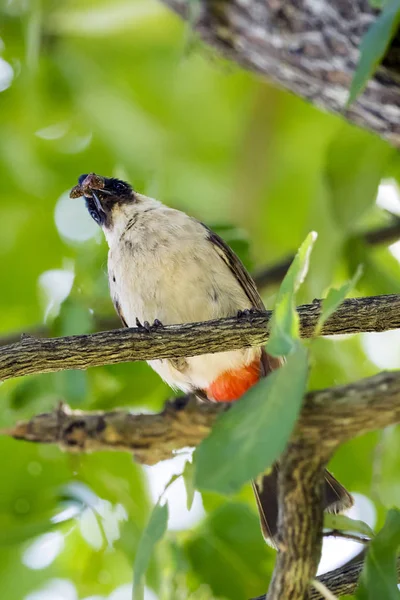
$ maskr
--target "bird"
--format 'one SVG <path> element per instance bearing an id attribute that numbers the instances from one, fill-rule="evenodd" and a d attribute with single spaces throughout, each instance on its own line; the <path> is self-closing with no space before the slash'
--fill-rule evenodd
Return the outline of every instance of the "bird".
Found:
<path id="1" fill-rule="evenodd" d="M 81 175 L 69 194 L 73 198 L 83 197 L 89 214 L 102 229 L 108 244 L 108 274 L 110 294 L 116 310 L 124 327 L 139 327 L 150 331 L 166 325 L 199 322 L 236 316 L 240 318 L 265 308 L 254 281 L 238 257 L 220 237 L 199 220 L 134 190 L 130 184 L 115 178 L 90 173 Z M 263 377 L 283 364 L 283 358 L 270 356 L 262 346 L 181 358 L 149 360 L 149 364 L 170 387 L 212 402 L 235 402 Z M 278 526 L 278 463 L 263 476 L 252 483 L 260 518 L 261 531 L 266 542 L 276 547 Z M 329 471 L 325 470 L 324 510 L 335 513 L 342 512 L 353 506 L 353 498 Z"/>

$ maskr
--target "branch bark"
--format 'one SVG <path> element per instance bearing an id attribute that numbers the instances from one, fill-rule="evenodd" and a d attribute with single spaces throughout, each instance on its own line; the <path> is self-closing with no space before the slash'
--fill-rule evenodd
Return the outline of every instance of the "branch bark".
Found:
<path id="1" fill-rule="evenodd" d="M 280 461 L 279 486 L 279 517 L 278 540 L 279 552 L 267 600 L 301 600 L 305 598 L 311 581 L 314 577 L 320 556 L 322 535 L 322 492 L 323 470 L 330 457 L 340 444 L 348 439 L 372 430 L 400 422 L 400 372 L 384 373 L 348 385 L 307 393 L 302 412 L 287 448 Z M 73 411 L 62 405 L 54 412 L 37 416 L 28 422 L 22 422 L 2 433 L 24 440 L 45 443 L 55 443 L 67 450 L 79 451 L 108 450 L 125 450 L 133 453 L 138 461 L 150 465 L 170 457 L 176 450 L 197 445 L 208 433 L 216 418 L 227 407 L 221 404 L 201 403 L 194 399 L 182 398 L 169 404 L 162 413 L 154 415 L 135 415 L 121 411 L 89 413 Z"/>
<path id="2" fill-rule="evenodd" d="M 276 285 L 281 282 L 289 268 L 294 258 L 293 254 L 272 265 L 259 268 L 252 275 L 257 287 L 261 290 L 267 286 Z M 400 218 L 395 218 L 392 222 L 385 226 L 370 230 L 357 236 L 368 245 L 372 246 L 384 244 L 390 244 L 396 241 L 400 238 Z M 111 329 L 117 329 L 120 325 L 120 320 L 117 315 L 107 317 L 95 316 L 95 330 L 100 331 Z M 45 337 L 51 334 L 51 328 L 44 324 L 42 324 L 24 331 L 24 335 L 35 337 Z M 0 347 L 19 342 L 22 336 L 22 332 L 15 332 L 0 338 Z"/>
<path id="3" fill-rule="evenodd" d="M 266 77 L 276 84 L 326 110 L 343 115 L 350 121 L 374 132 L 391 142 L 395 146 L 400 147 L 400 68 L 399 39 L 395 40 L 384 61 L 377 69 L 364 91 L 349 109 L 345 108 L 350 84 L 358 62 L 360 41 L 369 27 L 376 19 L 379 12 L 373 9 L 367 0 L 320 0 L 316 2 L 301 0 L 200 0 L 199 15 L 193 25 L 203 40 L 217 49 L 221 54 L 245 67 Z M 185 19 L 191 19 L 191 5 L 185 0 L 162 0 L 171 8 Z"/>
<path id="4" fill-rule="evenodd" d="M 278 503 L 279 507 L 278 526 L 278 553 L 268 596 L 270 600 L 305 599 L 311 581 L 315 576 L 320 559 L 322 546 L 323 512 L 323 475 L 325 466 L 331 456 L 327 450 L 316 452 L 316 444 L 305 436 L 302 430 L 297 430 L 281 458 L 278 481 Z"/>
<path id="5" fill-rule="evenodd" d="M 346 594 L 353 594 L 356 589 L 363 566 L 364 562 L 362 560 L 355 563 L 347 564 L 320 576 L 317 579 L 322 583 L 336 596 L 342 596 Z M 325 600 L 323 596 L 315 589 L 311 589 L 309 595 L 309 600 Z M 251 599 L 254 600 L 271 600 L 270 595 L 268 594 Z M 398 581 L 400 581 L 400 558 L 398 558 L 397 565 Z"/>
<path id="6" fill-rule="evenodd" d="M 231 318 L 205 322 L 170 326 L 148 333 L 136 328 L 116 330 L 87 335 L 40 339 L 24 336 L 20 342 L 0 348 L 0 380 L 26 375 L 73 369 L 85 369 L 95 366 L 140 360 L 184 357 L 236 349 L 265 344 L 268 338 L 268 324 L 273 312 L 267 311 L 255 315 L 248 319 Z M 379 332 L 400 327 L 400 295 L 381 296 L 349 299 L 345 301 L 323 326 L 322 335 L 344 334 L 364 332 Z M 311 304 L 298 307 L 301 325 L 301 335 L 306 338 L 313 336 L 321 308 L 321 301 L 316 300 Z"/>
<path id="7" fill-rule="evenodd" d="M 190 397 L 183 397 L 167 404 L 163 412 L 158 414 L 134 414 L 119 410 L 108 412 L 84 412 L 61 405 L 54 412 L 37 415 L 27 422 L 20 422 L 2 433 L 16 438 L 34 442 L 58 444 L 64 450 L 81 452 L 107 450 L 132 452 L 140 463 L 150 465 L 172 457 L 174 452 L 183 448 L 197 446 L 209 432 L 217 416 L 229 406 L 222 403 L 200 402 Z M 302 443 L 304 439 L 314 446 L 314 452 L 324 458 L 329 457 L 341 443 L 356 436 L 400 422 L 400 371 L 394 372 L 384 372 L 351 384 L 310 392 L 306 395 L 301 415 L 292 439 L 292 443 Z"/>

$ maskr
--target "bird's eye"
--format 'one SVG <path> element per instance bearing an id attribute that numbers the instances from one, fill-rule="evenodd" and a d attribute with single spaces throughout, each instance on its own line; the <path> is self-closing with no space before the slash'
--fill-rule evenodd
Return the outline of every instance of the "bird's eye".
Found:
<path id="1" fill-rule="evenodd" d="M 114 187 L 115 187 L 115 191 L 118 193 L 124 193 L 122 192 L 126 191 L 126 186 L 121 182 L 117 182 Z"/>
<path id="2" fill-rule="evenodd" d="M 101 218 L 100 220 L 100 216 L 98 212 L 94 210 L 91 210 L 90 212 L 90 216 L 94 219 L 96 223 L 100 224 Z"/>

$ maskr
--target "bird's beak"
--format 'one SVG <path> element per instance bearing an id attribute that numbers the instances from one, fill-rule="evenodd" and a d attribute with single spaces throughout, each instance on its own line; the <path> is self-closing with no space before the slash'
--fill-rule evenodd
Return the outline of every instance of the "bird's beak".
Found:
<path id="1" fill-rule="evenodd" d="M 104 212 L 101 202 L 98 196 L 95 192 L 96 191 L 91 190 L 93 199 L 94 199 L 96 207 L 99 212 Z M 101 191 L 104 192 L 104 190 Z"/>

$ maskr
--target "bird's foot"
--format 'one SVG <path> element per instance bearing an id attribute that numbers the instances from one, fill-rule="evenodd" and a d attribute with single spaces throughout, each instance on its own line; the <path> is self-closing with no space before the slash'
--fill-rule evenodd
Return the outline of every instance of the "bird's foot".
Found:
<path id="1" fill-rule="evenodd" d="M 244 319 L 249 320 L 251 323 L 253 319 L 260 311 L 258 309 L 254 308 L 249 308 L 251 309 L 239 310 L 237 313 L 237 319 L 240 320 Z"/>
<path id="2" fill-rule="evenodd" d="M 157 329 L 161 329 L 165 327 L 164 326 L 162 322 L 158 319 L 155 319 L 151 327 L 152 327 L 153 330 Z"/>
<path id="3" fill-rule="evenodd" d="M 136 318 L 136 327 L 142 331 L 149 333 L 153 331 L 155 331 L 159 329 L 164 328 L 164 326 L 160 320 L 157 319 L 156 318 L 151 326 L 148 321 L 144 321 L 142 325 L 138 318 Z"/>

